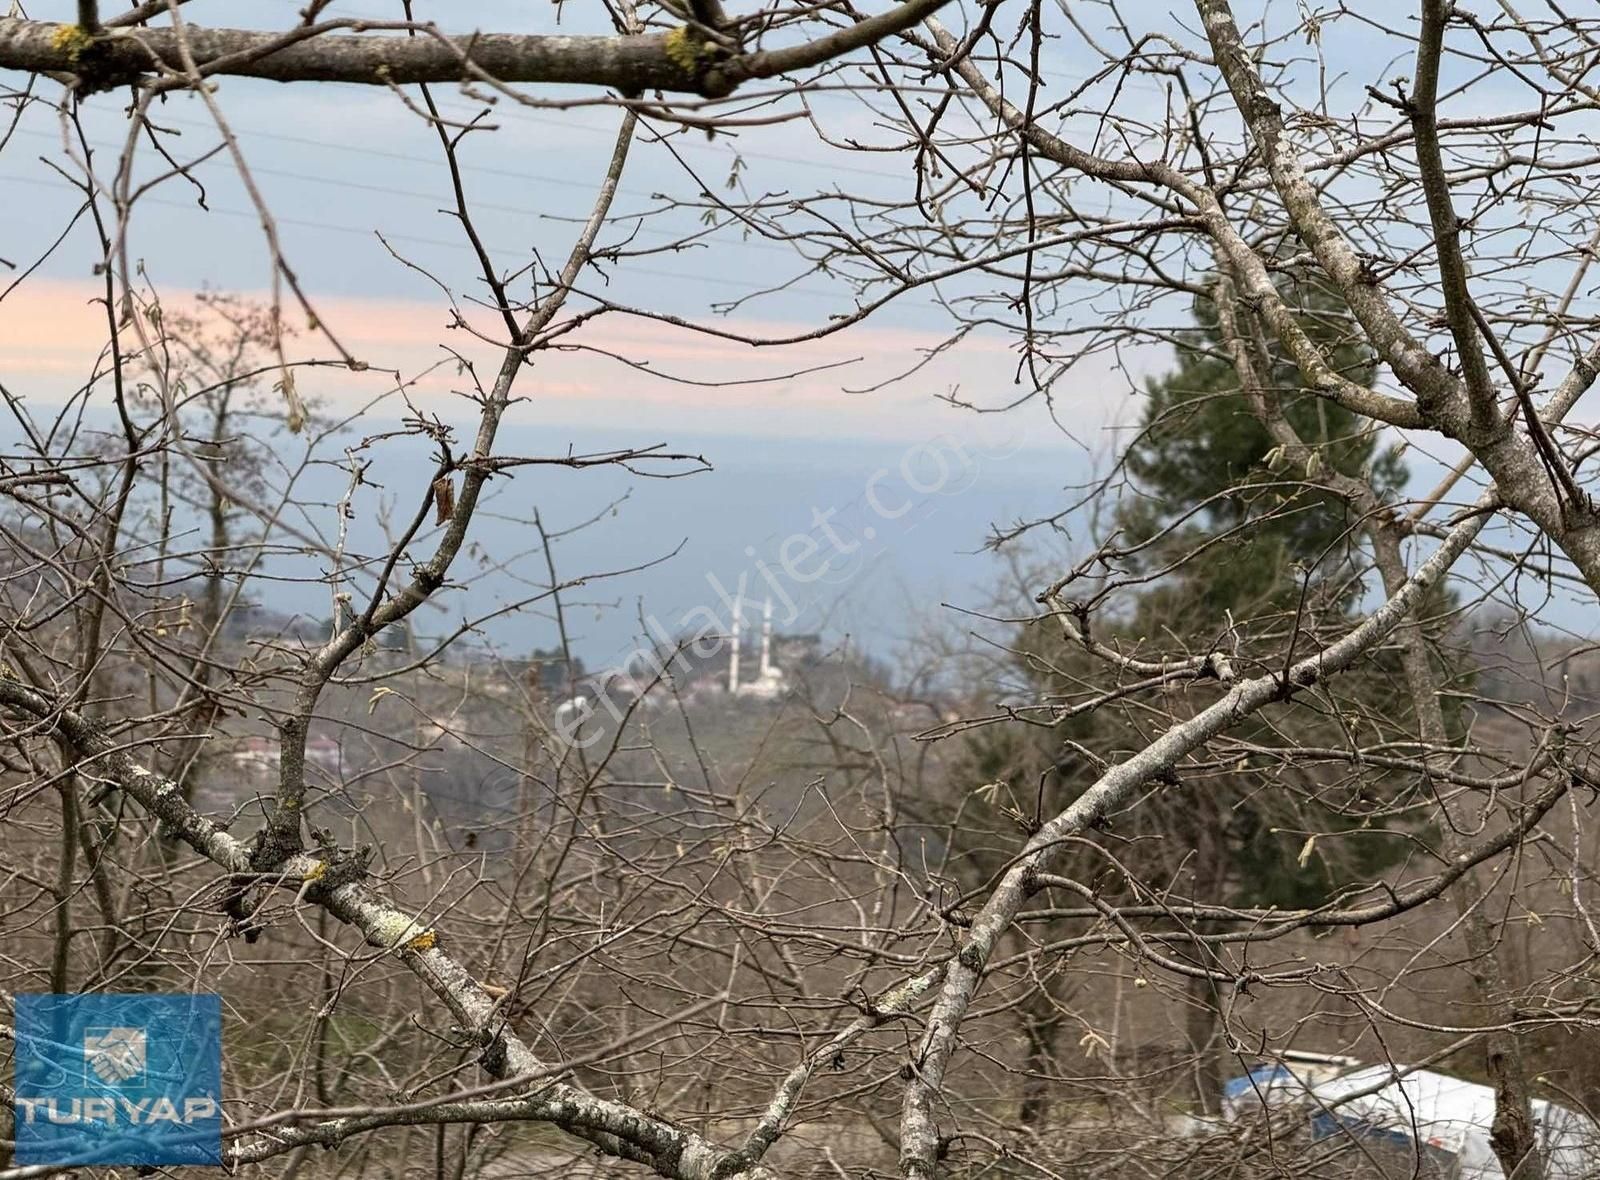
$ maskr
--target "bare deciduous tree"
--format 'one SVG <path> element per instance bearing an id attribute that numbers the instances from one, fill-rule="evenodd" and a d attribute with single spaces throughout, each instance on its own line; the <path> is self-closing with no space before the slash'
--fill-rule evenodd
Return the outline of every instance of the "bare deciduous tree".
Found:
<path id="1" fill-rule="evenodd" d="M 1520 1180 L 1580 1174 L 1537 1104 L 1600 1105 L 1600 1081 L 1570 1063 L 1594 1039 L 1594 841 L 1582 647 L 1561 648 L 1567 684 L 1533 655 L 1522 694 L 1481 666 L 1483 606 L 1539 623 L 1542 586 L 1600 593 L 1600 519 L 1578 405 L 1600 373 L 1593 281 L 1596 18 L 1421 0 L 1416 11 L 1198 0 L 1178 16 L 1118 2 L 773 6 L 738 16 L 711 1 L 606 9 L 610 35 L 450 34 L 427 20 L 348 18 L 318 0 L 282 31 L 202 28 L 203 5 L 166 0 L 103 21 L 87 1 L 76 24 L 0 21 L 0 68 L 24 72 L 12 105 L 50 104 L 97 249 L 105 332 L 102 361 L 52 419 L 6 388 L 17 439 L 3 459 L 4 925 L 9 991 L 211 987 L 272 1010 L 232 1040 L 227 1162 L 297 1173 L 327 1148 L 352 1172 L 499 1175 L 638 1165 L 681 1180 L 788 1175 L 1246 1176 L 1413 1175 L 1440 1164 L 1419 1132 L 1397 1161 L 1355 1133 L 1312 1139 L 1303 1116 L 1218 1117 L 1217 1078 L 1304 1047 L 1415 1068 L 1446 1059 L 1492 1085 L 1497 1167 Z M 1038 400 L 1069 429 L 1091 359 L 1151 373 L 1167 345 L 1212 364 L 1259 451 L 1197 503 L 1164 503 L 1140 536 L 1126 507 L 1154 494 L 1140 448 L 1195 421 L 1180 405 L 1145 422 L 1056 516 L 999 531 L 1034 609 L 996 619 L 990 656 L 952 655 L 921 700 L 853 667 L 711 737 L 689 683 L 717 637 L 689 634 L 615 676 L 629 687 L 576 729 L 566 605 L 589 574 L 561 576 L 555 526 L 534 518 L 542 582 L 504 610 L 546 610 L 561 644 L 518 665 L 477 645 L 478 619 L 424 629 L 429 610 L 499 556 L 473 549 L 493 486 L 534 463 L 680 474 L 700 458 L 651 446 L 593 455 L 507 455 L 500 428 L 527 369 L 611 317 L 649 317 L 688 332 L 774 347 L 831 335 L 916 297 L 948 337 L 1005 339 L 1017 358 L 1006 388 L 948 397 L 980 413 Z M 472 346 L 449 351 L 476 418 L 471 439 L 413 408 L 398 432 L 361 438 L 298 392 L 310 366 L 363 367 L 297 275 L 215 83 L 230 77 L 383 85 L 435 133 L 474 290 L 435 281 Z M 433 90 L 449 82 L 473 102 L 616 106 L 617 133 L 591 207 L 558 268 L 498 255 L 479 231 L 460 147 L 481 125 L 442 112 Z M 130 253 L 147 141 L 181 183 L 198 165 L 159 124 L 160 98 L 192 91 L 256 210 L 273 269 L 265 300 L 170 307 Z M 609 299 L 590 276 L 657 251 L 630 238 L 658 226 L 683 248 L 686 211 L 792 251 L 794 279 L 822 275 L 854 296 L 850 309 L 788 336 Z M 836 184 L 807 198 L 737 185 L 631 215 L 617 243 L 617 192 L 636 139 L 782 123 L 902 167 L 854 193 Z M 1267 536 L 1291 571 L 1269 592 L 1195 619 L 1196 584 Z M 1308 905 L 1252 900 L 1225 844 L 1241 815 L 1264 872 L 1307 873 Z M 321 585 L 330 614 L 263 632 L 248 616 L 280 577 Z M 127 87 L 125 147 L 106 169 L 88 146 L 81 105 Z M 1431 490 L 1397 487 L 1372 457 L 1408 450 L 1441 468 Z M 382 502 L 369 475 L 402 445 L 429 458 Z M 575 83 L 616 93 L 540 99 L 521 83 Z M 333 469 L 341 491 L 328 503 L 306 490 Z M 1337 540 L 1280 554 L 1283 537 Z"/>

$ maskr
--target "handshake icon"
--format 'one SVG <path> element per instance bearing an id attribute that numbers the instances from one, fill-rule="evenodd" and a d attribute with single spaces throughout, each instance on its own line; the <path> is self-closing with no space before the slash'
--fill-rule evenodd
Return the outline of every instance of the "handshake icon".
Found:
<path id="1" fill-rule="evenodd" d="M 84 1055 L 86 1064 L 100 1081 L 110 1084 L 124 1084 L 142 1079 L 146 1069 L 147 1051 L 146 1031 L 142 1028 L 113 1027 L 86 1029 L 84 1039 Z"/>

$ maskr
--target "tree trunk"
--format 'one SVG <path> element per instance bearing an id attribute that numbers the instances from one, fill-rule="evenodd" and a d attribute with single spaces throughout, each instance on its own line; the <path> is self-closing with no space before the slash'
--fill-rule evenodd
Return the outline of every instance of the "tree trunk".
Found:
<path id="1" fill-rule="evenodd" d="M 1207 1116 L 1219 1113 L 1223 1074 L 1223 1055 L 1219 1036 L 1223 1017 L 1218 981 L 1210 978 L 1190 977 L 1187 988 L 1186 1037 L 1192 1055 L 1190 1068 L 1196 1112 Z M 1222 903 L 1228 877 L 1227 807 L 1209 805 L 1193 827 L 1194 846 L 1188 858 L 1193 899 L 1199 904 Z M 1217 955 L 1197 936 L 1190 951 L 1195 966 L 1210 968 L 1217 965 Z M 1196 920 L 1192 925 L 1192 932 L 1199 937 L 1214 929 L 1214 924 Z"/>
<path id="2" fill-rule="evenodd" d="M 1222 1058 L 1219 1042 L 1222 1014 L 1217 982 L 1195 977 L 1188 981 L 1188 1002 L 1186 1012 L 1186 1033 L 1191 1055 L 1191 1075 L 1196 1112 L 1207 1116 L 1219 1113 L 1223 1079 Z"/>
<path id="3" fill-rule="evenodd" d="M 1490 1141 L 1508 1180 L 1544 1180 L 1544 1169 L 1532 1114 L 1531 1096 L 1521 1039 L 1514 1031 L 1493 1031 L 1484 1036 L 1486 1070 L 1496 1098 Z M 1501 939 L 1484 907 L 1485 890 L 1477 872 L 1468 872 L 1449 891 L 1458 913 L 1468 954 L 1467 969 L 1472 995 L 1483 1024 L 1510 1025 L 1515 1021 L 1515 1010 L 1506 980 L 1515 973 L 1510 947 Z M 1403 674 L 1416 711 L 1419 736 L 1430 750 L 1444 749 L 1450 742 L 1439 700 L 1437 678 L 1428 656 L 1425 638 L 1414 618 L 1395 632 L 1401 648 Z M 1384 524 L 1372 529 L 1379 569 L 1387 590 L 1392 594 L 1405 577 L 1398 538 L 1392 526 Z M 1461 832 L 1472 830 L 1475 822 L 1469 811 L 1471 802 L 1446 802 L 1442 838 L 1443 850 L 1452 861 L 1464 852 Z M 1430 763 L 1448 755 L 1429 755 Z"/>
<path id="4" fill-rule="evenodd" d="M 1052 1081 L 1056 1074 L 1055 1040 L 1064 1012 L 1046 981 L 1034 990 L 1020 1011 L 1023 1034 L 1027 1042 L 1021 1103 L 1017 1119 L 1023 1127 L 1039 1128 L 1049 1113 L 1049 1103 Z"/>

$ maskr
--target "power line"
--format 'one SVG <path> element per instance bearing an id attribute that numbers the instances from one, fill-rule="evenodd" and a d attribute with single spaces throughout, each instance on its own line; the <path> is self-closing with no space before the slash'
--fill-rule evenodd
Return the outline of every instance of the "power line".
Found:
<path id="1" fill-rule="evenodd" d="M 241 138 L 262 139 L 414 164 L 417 158 L 415 154 L 364 146 L 346 145 L 311 138 L 234 126 L 234 134 Z M 562 176 L 462 162 L 462 172 L 593 191 L 593 182 Z M 380 193 L 419 197 L 448 203 L 450 199 L 384 185 L 366 185 L 361 182 L 337 180 L 251 164 L 252 171 L 325 184 L 346 184 L 352 187 Z M 1144 209 L 1129 202 L 1107 202 L 1106 213 L 1131 220 Z M 208 121 L 169 117 L 162 122 L 215 132 L 215 124 Z M 527 211 L 517 207 L 474 201 L 476 207 L 524 215 Z M 618 191 L 634 197 L 652 197 L 654 192 L 624 184 L 618 186 Z M 18 127 L 17 134 L 54 139 L 53 133 Z M 783 247 L 774 243 L 744 243 L 754 247 L 784 251 Z M 874 171 L 867 174 L 888 178 L 898 178 L 898 173 Z M 670 231 L 645 228 L 646 233 L 673 236 Z M 97 145 L 100 150 L 114 152 L 120 149 Z M 819 165 L 837 171 L 846 169 L 824 164 Z"/>
<path id="2" fill-rule="evenodd" d="M 416 163 L 416 155 L 275 132 L 256 130 L 229 121 L 238 137 L 272 140 L 342 152 Z M 906 179 L 904 173 L 845 164 L 824 160 L 808 160 L 768 153 L 734 149 L 734 153 L 742 157 L 894 180 Z M 510 122 L 538 123 L 592 132 L 597 136 L 613 136 L 615 128 L 566 121 L 552 116 L 542 116 L 532 112 L 501 110 L 495 116 Z M 462 165 L 465 170 L 525 180 L 537 180 L 585 187 L 584 182 L 535 173 L 484 165 Z M 216 124 L 204 119 L 175 116 L 163 116 L 160 123 L 213 131 Z M 712 145 L 686 139 L 675 146 L 696 152 L 717 151 Z M 474 108 L 464 107 L 457 108 L 443 107 L 442 112 L 478 113 Z"/>
<path id="3" fill-rule="evenodd" d="M 417 190 L 305 173 L 263 165 L 251 165 L 252 173 L 388 196 L 428 201 L 436 206 L 453 202 L 453 198 Z M 236 135 L 412 163 L 416 154 L 365 146 L 350 146 L 278 132 L 258 131 L 235 126 Z M 592 182 L 551 175 L 483 165 L 462 164 L 462 170 L 536 183 L 593 190 Z M 626 274 L 706 284 L 750 292 L 750 285 L 733 279 L 626 264 L 622 267 Z M 281 225 L 322 232 L 358 235 L 369 241 L 376 231 L 369 227 L 274 215 L 274 220 Z M 462 242 L 406 232 L 384 233 L 393 242 L 459 250 Z M 842 292 L 801 285 L 784 287 L 781 293 L 838 302 Z M 474 208 L 528 217 L 529 211 L 522 207 L 475 199 Z M 139 200 L 155 206 L 193 211 L 192 203 L 147 194 Z M 209 205 L 208 210 L 221 216 L 260 221 L 257 211 Z M 163 122 L 215 132 L 214 122 L 166 116 Z M 788 254 L 792 251 L 777 242 L 741 241 L 740 249 L 757 249 Z M 640 225 L 633 232 L 655 237 L 678 238 L 686 236 L 667 229 Z M 51 187 L 59 183 L 49 178 L 9 176 L 9 182 Z M 18 126 L 14 134 L 56 140 L 51 132 Z M 643 190 L 619 185 L 620 192 L 645 196 Z M 120 148 L 90 143 L 97 150 L 115 154 Z M 565 125 L 562 120 L 528 115 L 529 119 Z M 496 244 L 495 250 L 517 255 L 527 247 L 511 250 Z M 897 173 L 869 172 L 880 177 L 896 177 Z"/>
<path id="4" fill-rule="evenodd" d="M 264 165 L 250 164 L 251 174 L 289 179 L 301 183 L 310 183 L 425 201 L 437 207 L 453 205 L 453 196 L 392 186 L 299 172 Z M 473 198 L 472 209 L 501 212 L 523 217 L 530 216 L 532 211 L 521 207 Z M 741 243 L 741 249 L 760 249 L 793 255 L 794 251 L 775 242 L 761 241 Z M 558 178 L 532 177 L 540 182 L 574 187 L 593 193 L 594 183 Z M 687 236 L 667 229 L 641 225 L 631 232 L 653 236 L 680 239 Z M 55 136 L 49 132 L 27 128 L 18 128 L 16 135 L 55 140 Z M 90 143 L 98 151 L 116 153 L 119 149 L 111 145 Z"/>
<path id="5" fill-rule="evenodd" d="M 749 291 L 748 285 L 733 279 L 642 267 L 628 264 L 622 268 L 627 274 L 694 282 Z M 369 228 L 274 215 L 274 221 L 280 225 L 333 233 L 356 234 L 370 241 L 376 231 Z M 462 242 L 401 232 L 383 234 L 390 241 L 460 250 Z M 59 188 L 62 182 L 46 178 L 0 174 L 0 182 Z M 219 216 L 240 218 L 259 223 L 259 215 L 255 210 L 232 209 L 211 204 L 205 211 Z M 839 293 L 798 285 L 783 288 L 782 294 L 796 294 L 839 301 Z M 147 195 L 139 199 L 140 203 L 193 212 L 195 208 L 188 202 Z M 496 243 L 492 248 L 507 253 L 515 252 Z"/>
<path id="6" fill-rule="evenodd" d="M 417 154 L 358 145 L 352 145 L 278 132 L 253 129 L 229 122 L 237 137 L 275 141 L 341 153 L 386 159 L 417 164 Z M 594 183 L 569 177 L 462 161 L 460 167 L 464 173 L 494 176 L 591 190 Z M 797 159 L 766 153 L 754 153 L 735 149 L 735 154 L 744 158 L 768 160 L 836 172 L 846 172 L 883 179 L 908 180 L 910 175 L 904 172 L 864 168 L 827 161 Z M 161 123 L 215 132 L 217 125 L 209 120 L 166 116 Z M 502 112 L 500 116 L 510 115 L 513 121 L 544 122 L 570 130 L 571 126 L 561 120 L 528 112 Z M 676 148 L 697 151 L 715 150 L 710 145 L 684 140 L 675 144 Z M 652 196 L 651 192 L 623 183 L 617 191 L 634 196 Z M 593 128 L 579 124 L 581 129 L 592 130 L 598 135 L 611 135 L 614 128 Z M 1120 216 L 1128 215 L 1126 208 L 1120 213 L 1108 206 L 1108 211 Z"/>

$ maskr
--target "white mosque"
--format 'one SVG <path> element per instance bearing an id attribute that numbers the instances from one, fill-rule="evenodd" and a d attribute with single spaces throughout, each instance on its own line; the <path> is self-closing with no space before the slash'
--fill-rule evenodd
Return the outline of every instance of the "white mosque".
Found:
<path id="1" fill-rule="evenodd" d="M 747 682 L 741 681 L 741 649 L 743 622 L 743 598 L 735 599 L 733 614 L 727 690 L 730 694 L 761 700 L 773 700 L 783 695 L 787 687 L 783 671 L 772 662 L 772 600 L 767 598 L 764 605 L 759 669 L 755 679 Z"/>

